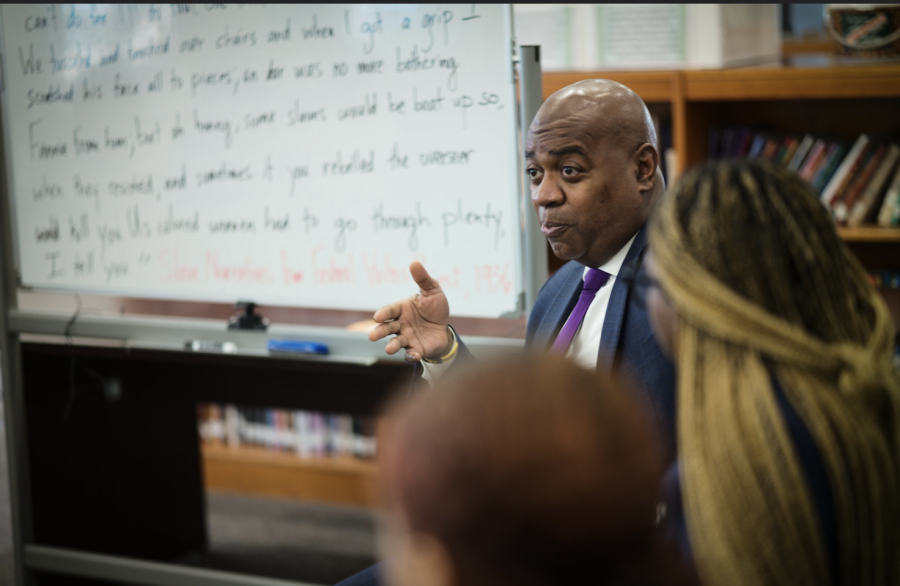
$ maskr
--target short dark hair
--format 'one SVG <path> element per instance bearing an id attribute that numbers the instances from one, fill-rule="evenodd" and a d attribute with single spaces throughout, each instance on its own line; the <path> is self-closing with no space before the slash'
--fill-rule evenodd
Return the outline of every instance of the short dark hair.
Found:
<path id="1" fill-rule="evenodd" d="M 653 534 L 657 492 L 663 471 L 661 451 L 649 420 L 617 378 L 586 371 L 559 357 L 532 355 L 493 362 L 446 381 L 403 407 L 392 424 L 384 466 L 388 490 L 400 503 L 411 530 L 434 536 L 447 548 L 457 572 L 457 583 L 469 586 L 511 584 L 535 586 L 560 585 L 587 578 L 598 585 L 619 580 L 622 565 L 634 561 L 635 553 L 649 549 Z"/>

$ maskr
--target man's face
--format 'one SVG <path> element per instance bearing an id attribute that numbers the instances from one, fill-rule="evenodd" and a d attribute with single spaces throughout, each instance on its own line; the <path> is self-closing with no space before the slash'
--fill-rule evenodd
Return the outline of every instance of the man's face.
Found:
<path id="1" fill-rule="evenodd" d="M 596 268 L 610 259 L 640 228 L 646 220 L 648 211 L 645 195 L 639 190 L 637 160 L 630 148 L 614 142 L 613 138 L 601 135 L 585 116 L 568 115 L 534 125 L 530 130 L 527 143 L 526 171 L 531 182 L 532 203 L 540 221 L 542 232 L 548 239 L 555 255 L 564 260 L 575 260 L 587 266 Z"/>

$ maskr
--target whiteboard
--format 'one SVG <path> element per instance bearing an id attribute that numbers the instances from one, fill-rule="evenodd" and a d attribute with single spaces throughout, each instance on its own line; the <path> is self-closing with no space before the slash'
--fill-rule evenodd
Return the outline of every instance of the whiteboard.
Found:
<path id="1" fill-rule="evenodd" d="M 520 174 L 509 5 L 54 5 L 2 5 L 3 124 L 20 284 L 34 288 L 121 296 L 227 302 L 249 300 L 268 305 L 371 310 L 415 292 L 407 267 L 416 258 L 440 281 L 455 315 L 490 317 L 517 311 L 522 285 Z"/>

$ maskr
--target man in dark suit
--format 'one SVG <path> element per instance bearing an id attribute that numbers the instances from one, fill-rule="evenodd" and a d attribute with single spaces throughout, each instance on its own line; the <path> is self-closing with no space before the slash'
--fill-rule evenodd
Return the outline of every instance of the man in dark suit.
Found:
<path id="1" fill-rule="evenodd" d="M 634 274 L 640 270 L 646 242 L 643 227 L 656 201 L 666 189 L 658 168 L 659 158 L 655 129 L 643 100 L 623 85 L 605 80 L 582 81 L 554 93 L 540 108 L 529 130 L 526 148 L 526 171 L 531 181 L 532 203 L 555 255 L 570 261 L 550 278 L 538 296 L 528 322 L 526 348 L 538 350 L 547 348 L 565 354 L 583 365 L 606 370 L 617 364 L 625 375 L 637 379 L 645 389 L 647 404 L 670 451 L 675 451 L 671 425 L 674 409 L 674 376 L 671 364 L 659 349 L 653 337 L 643 300 L 631 280 L 617 276 L 621 273 Z M 409 270 L 420 289 L 419 294 L 381 308 L 373 317 L 380 324 L 369 333 L 372 341 L 394 335 L 385 348 L 390 355 L 405 348 L 407 360 L 424 363 L 425 379 L 434 380 L 466 351 L 448 324 L 449 306 L 438 282 L 431 278 L 421 263 L 413 262 Z M 582 296 L 585 279 L 595 269 L 600 283 L 585 309 L 574 313 Z"/>
<path id="2" fill-rule="evenodd" d="M 590 80 L 574 84 L 553 94 L 542 106 L 529 129 L 526 147 L 526 172 L 530 179 L 533 206 L 555 255 L 570 262 L 555 273 L 542 288 L 528 321 L 526 348 L 561 353 L 586 367 L 608 370 L 615 366 L 640 385 L 642 396 L 670 458 L 674 457 L 674 369 L 655 342 L 639 286 L 631 277 L 640 272 L 645 246 L 644 224 L 665 188 L 659 166 L 658 144 L 654 127 L 644 102 L 626 86 L 606 80 Z M 468 357 L 468 352 L 448 323 L 449 306 L 438 282 L 430 277 L 421 263 L 413 262 L 409 271 L 419 287 L 419 294 L 380 308 L 373 317 L 380 324 L 369 333 L 373 341 L 393 335 L 385 349 L 389 355 L 405 348 L 407 361 L 423 363 L 425 380 L 433 381 Z M 341 586 L 360 586 L 377 583 L 374 569 L 347 579 Z"/>

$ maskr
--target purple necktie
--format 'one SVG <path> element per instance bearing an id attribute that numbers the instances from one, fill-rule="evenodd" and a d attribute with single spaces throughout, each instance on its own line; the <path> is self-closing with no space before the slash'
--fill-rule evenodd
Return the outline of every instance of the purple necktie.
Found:
<path id="1" fill-rule="evenodd" d="M 565 354 L 598 290 L 609 280 L 610 274 L 598 269 L 590 268 L 584 277 L 584 285 L 578 301 L 552 347 L 551 353 Z"/>

